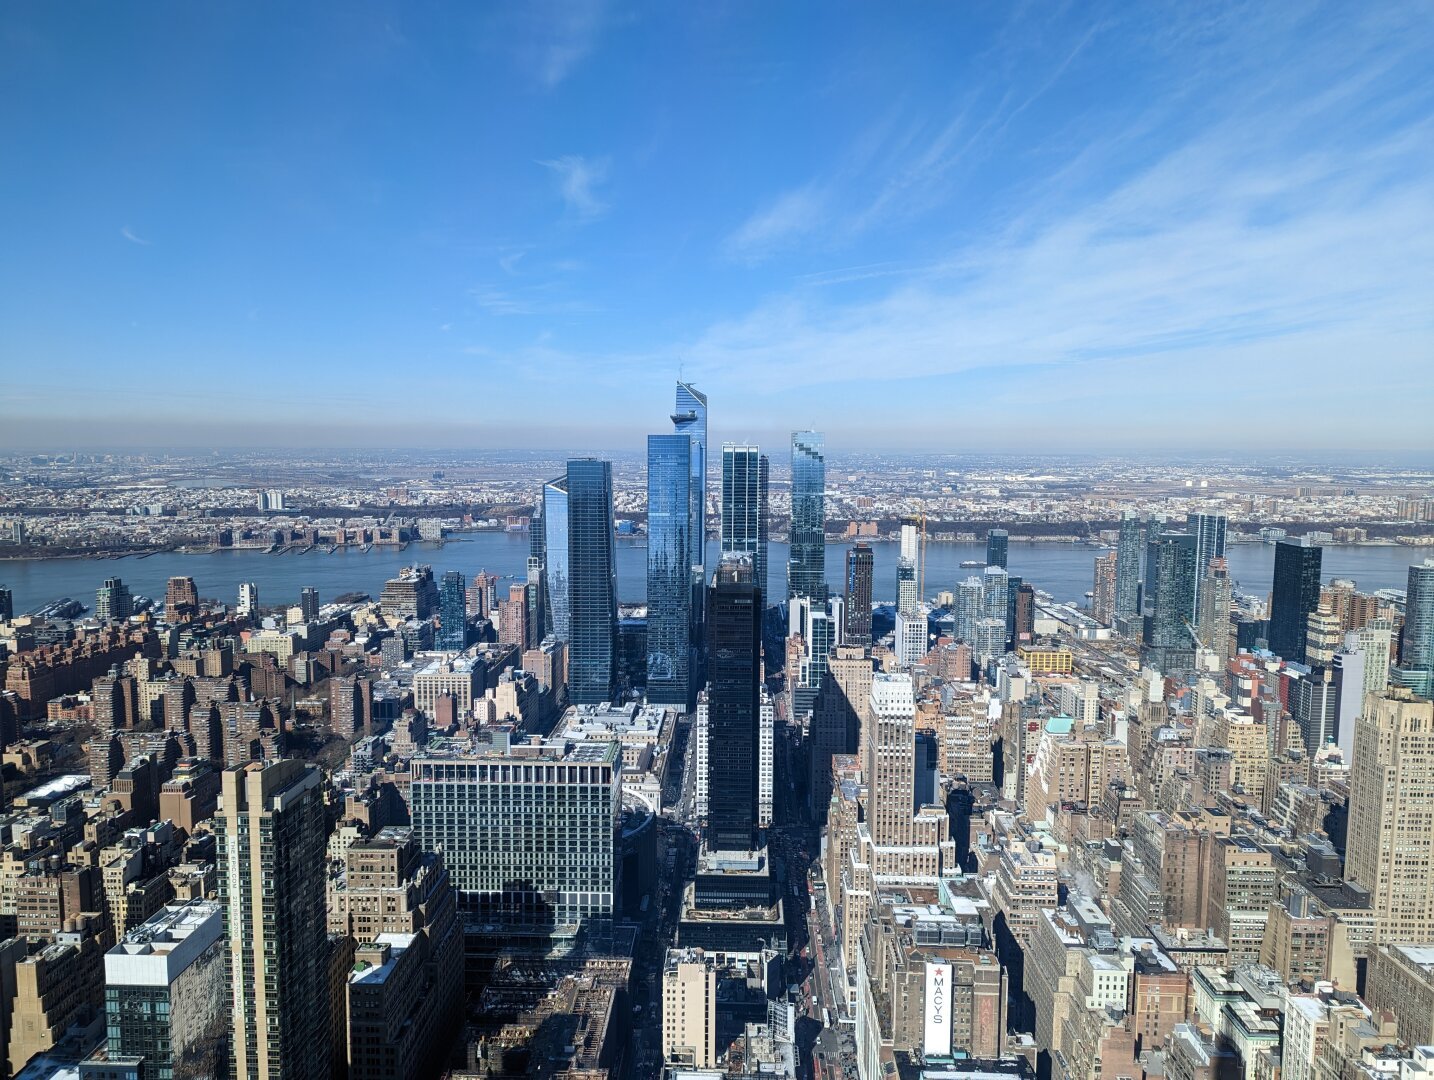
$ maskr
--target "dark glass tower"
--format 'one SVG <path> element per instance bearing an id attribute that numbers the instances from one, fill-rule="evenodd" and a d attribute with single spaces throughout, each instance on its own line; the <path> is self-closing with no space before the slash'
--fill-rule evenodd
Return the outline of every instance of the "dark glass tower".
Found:
<path id="1" fill-rule="evenodd" d="M 564 476 L 545 483 L 543 490 L 543 508 L 541 532 L 533 539 L 542 543 L 545 591 L 548 605 L 547 623 L 552 635 L 563 643 L 571 643 L 571 614 L 569 588 L 569 533 L 570 501 L 568 491 L 568 478 Z"/>
<path id="2" fill-rule="evenodd" d="M 1280 540 L 1276 546 L 1268 639 L 1270 651 L 1286 660 L 1304 664 L 1306 657 L 1307 617 L 1318 608 L 1323 550 L 1303 538 Z"/>
<path id="3" fill-rule="evenodd" d="M 874 565 L 874 556 L 870 545 L 858 543 L 847 551 L 846 560 L 843 640 L 845 644 L 870 646 L 872 642 L 872 589 Z"/>
<path id="4" fill-rule="evenodd" d="M 1149 620 L 1146 626 L 1146 645 L 1161 649 L 1185 649 L 1193 647 L 1190 625 L 1190 613 L 1193 606 L 1192 595 L 1196 590 L 1197 580 L 1195 563 L 1196 539 L 1192 533 L 1166 532 L 1152 539 L 1148 545 L 1147 564 L 1147 596 Z"/>
<path id="5" fill-rule="evenodd" d="M 567 481 L 568 615 L 570 626 L 569 700 L 575 704 L 598 704 L 612 700 L 615 689 L 615 662 L 617 619 L 613 525 L 613 496 L 611 463 L 594 459 L 576 459 L 568 462 Z M 548 531 L 548 553 L 551 561 L 553 554 L 553 533 Z"/>
<path id="6" fill-rule="evenodd" d="M 447 571 L 441 580 L 439 591 L 440 626 L 435 643 L 439 651 L 461 651 L 467 646 L 466 591 L 464 574 L 457 571 Z"/>
<path id="7" fill-rule="evenodd" d="M 1212 559 L 1225 557 L 1227 525 L 1227 519 L 1224 515 L 1204 514 L 1190 514 L 1187 521 L 1187 530 L 1196 537 L 1196 568 L 1197 580 L 1203 578 Z M 1192 624 L 1198 625 L 1200 612 L 1200 596 L 1197 588 L 1195 601 L 1192 607 Z"/>
<path id="8" fill-rule="evenodd" d="M 689 606 L 692 614 L 692 639 L 694 646 L 701 642 L 702 600 L 706 586 L 705 554 L 706 550 L 706 492 L 708 404 L 707 396 L 689 384 L 679 381 L 676 386 L 674 412 L 671 416 L 675 434 L 688 436 L 691 440 L 688 541 L 690 553 L 692 600 Z"/>
<path id="9" fill-rule="evenodd" d="M 1395 685 L 1405 687 L 1424 697 L 1434 696 L 1434 559 L 1425 559 L 1422 564 L 1409 567 L 1406 597 L 1405 620 L 1400 640 L 1399 664 L 1394 673 Z"/>
<path id="10" fill-rule="evenodd" d="M 762 616 L 762 595 L 756 584 L 720 570 L 708 596 L 708 720 L 709 742 L 708 783 L 709 797 L 708 848 L 717 851 L 749 851 L 755 847 L 758 792 L 758 751 L 760 708 L 760 640 Z"/>
<path id="11" fill-rule="evenodd" d="M 789 531 L 790 553 L 788 568 L 788 600 L 799 595 L 823 601 L 826 597 L 825 572 L 825 528 L 824 505 L 825 470 L 823 438 L 820 432 L 800 431 L 792 434 L 791 518 Z"/>
<path id="12" fill-rule="evenodd" d="M 721 552 L 724 559 L 730 556 L 746 556 L 752 559 L 754 580 L 767 596 L 769 527 L 768 493 L 769 471 L 768 460 L 756 446 L 724 444 L 722 453 L 721 522 Z"/>
<path id="13" fill-rule="evenodd" d="M 647 467 L 648 500 L 646 689 L 649 702 L 688 708 L 691 703 L 692 618 L 691 549 L 689 542 L 692 439 L 684 435 L 649 435 Z"/>
<path id="14" fill-rule="evenodd" d="M 1117 618 L 1135 616 L 1139 614 L 1142 530 L 1140 521 L 1128 513 L 1120 522 L 1119 537 L 1117 543 L 1115 613 Z"/>
<path id="15" fill-rule="evenodd" d="M 992 529 L 988 531 L 986 564 L 1008 568 L 1008 531 L 1003 529 Z"/>

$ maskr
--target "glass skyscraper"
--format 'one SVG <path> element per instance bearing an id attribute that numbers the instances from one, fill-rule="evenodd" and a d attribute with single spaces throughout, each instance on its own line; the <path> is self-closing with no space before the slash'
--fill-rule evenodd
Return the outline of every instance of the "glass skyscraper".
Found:
<path id="1" fill-rule="evenodd" d="M 613 488 L 610 462 L 593 459 L 577 459 L 567 462 L 567 566 L 569 638 L 569 700 L 574 704 L 598 704 L 612 700 L 615 690 L 617 617 L 613 523 Z M 548 550 L 550 561 L 553 555 L 553 533 L 548 531 Z"/>
<path id="2" fill-rule="evenodd" d="M 708 846 L 711 850 L 748 851 L 755 847 L 758 793 L 758 748 L 760 713 L 760 642 L 763 602 L 758 586 L 719 569 L 708 599 Z"/>
<path id="3" fill-rule="evenodd" d="M 1003 529 L 992 529 L 988 531 L 986 564 L 1004 568 L 1008 567 L 1008 532 Z"/>
<path id="4" fill-rule="evenodd" d="M 1206 514 L 1190 514 L 1187 520 L 1187 530 L 1196 537 L 1196 580 L 1203 579 L 1211 559 L 1225 557 L 1227 525 L 1227 519 L 1224 515 Z M 1197 588 L 1195 600 L 1192 605 L 1192 624 L 1199 625 L 1200 603 L 1200 590 Z"/>
<path id="5" fill-rule="evenodd" d="M 1268 641 L 1271 652 L 1288 661 L 1306 663 L 1307 616 L 1318 608 L 1322 562 L 1322 549 L 1304 538 L 1281 540 L 1276 544 Z"/>
<path id="6" fill-rule="evenodd" d="M 1393 676 L 1396 685 L 1405 687 L 1424 697 L 1434 696 L 1434 559 L 1425 559 L 1423 564 L 1409 567 L 1406 599 L 1405 620 L 1402 634 L 1398 665 Z"/>
<path id="7" fill-rule="evenodd" d="M 705 521 L 706 497 L 708 400 L 705 395 L 689 384 L 679 381 L 676 387 L 675 408 L 671 417 L 675 434 L 689 436 L 691 443 L 688 540 L 690 549 L 690 563 L 695 586 L 698 590 L 705 589 Z M 693 611 L 696 618 L 700 620 L 700 611 Z"/>
<path id="8" fill-rule="evenodd" d="M 466 591 L 464 574 L 457 571 L 447 571 L 440 582 L 439 595 L 440 627 L 434 644 L 439 651 L 461 651 L 467 646 Z"/>
<path id="9" fill-rule="evenodd" d="M 569 591 L 569 505 L 568 480 L 566 476 L 545 483 L 543 490 L 543 512 L 540 532 L 533 537 L 533 543 L 542 545 L 545 590 L 548 608 L 548 625 L 553 636 L 558 640 L 568 644 L 571 640 L 571 613 Z"/>
<path id="10" fill-rule="evenodd" d="M 769 469 L 768 461 L 757 446 L 727 443 L 722 449 L 721 524 L 721 551 L 723 559 L 733 555 L 748 556 L 752 559 L 754 580 L 762 590 L 764 598 L 768 593 L 768 563 L 769 517 L 768 499 Z"/>
<path id="11" fill-rule="evenodd" d="M 1139 601 L 1141 570 L 1141 547 L 1142 531 L 1141 522 L 1131 514 L 1127 514 L 1121 519 L 1116 552 L 1115 614 L 1117 618 L 1139 615 Z"/>
<path id="12" fill-rule="evenodd" d="M 799 431 L 792 434 L 791 478 L 790 553 L 788 568 L 788 599 L 800 596 L 821 600 L 826 598 L 825 572 L 825 527 L 824 504 L 825 470 L 823 438 L 820 432 Z"/>
<path id="13" fill-rule="evenodd" d="M 690 708 L 691 703 L 692 617 L 691 546 L 689 542 L 693 440 L 687 435 L 648 435 L 647 482 L 648 517 L 646 691 L 650 703 Z"/>
<path id="14" fill-rule="evenodd" d="M 847 551 L 846 557 L 844 626 L 843 639 L 845 644 L 870 646 L 872 641 L 872 594 L 874 563 L 874 555 L 870 545 L 858 543 Z"/>
<path id="15" fill-rule="evenodd" d="M 1197 582 L 1195 558 L 1196 538 L 1192 533 L 1166 532 L 1152 539 L 1148 545 L 1147 568 L 1147 591 L 1150 619 L 1147 628 L 1146 645 L 1160 649 L 1193 649 L 1190 619 Z"/>

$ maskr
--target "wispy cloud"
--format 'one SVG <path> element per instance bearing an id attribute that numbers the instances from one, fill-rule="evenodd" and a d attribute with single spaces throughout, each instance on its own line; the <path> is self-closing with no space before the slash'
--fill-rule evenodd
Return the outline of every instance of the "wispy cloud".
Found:
<path id="1" fill-rule="evenodd" d="M 135 244 L 145 246 L 150 246 L 152 242 L 135 234 L 128 226 L 123 226 L 120 231 L 120 235 L 125 239 Z"/>
<path id="2" fill-rule="evenodd" d="M 531 21 L 523 51 L 535 77 L 545 87 L 550 89 L 562 83 L 593 50 L 605 25 L 608 12 L 604 0 L 544 0 L 529 5 L 527 15 Z"/>
<path id="3" fill-rule="evenodd" d="M 608 208 L 608 204 L 599 197 L 594 189 L 606 179 L 609 163 L 607 158 L 590 159 L 581 155 L 565 155 L 558 158 L 538 162 L 554 174 L 560 195 L 569 208 L 582 220 L 592 220 L 604 214 Z"/>
<path id="4" fill-rule="evenodd" d="M 812 185 L 787 192 L 748 218 L 724 242 L 723 249 L 727 256 L 741 261 L 754 262 L 767 258 L 782 246 L 807 236 L 822 224 L 826 216 L 826 197 Z"/>

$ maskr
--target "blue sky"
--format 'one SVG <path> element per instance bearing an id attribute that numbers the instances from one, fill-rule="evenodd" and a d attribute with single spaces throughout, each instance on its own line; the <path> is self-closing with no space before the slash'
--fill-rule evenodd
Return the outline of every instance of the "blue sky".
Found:
<path id="1" fill-rule="evenodd" d="M 532 4 L 7 4 L 0 14 L 0 444 L 545 446 L 619 449 L 664 426 L 677 370 L 711 394 L 714 437 L 783 442 L 791 427 L 825 428 L 830 446 L 998 450 L 1431 449 L 1434 435 L 1434 9 L 1427 4 L 626 4 L 581 0 Z"/>

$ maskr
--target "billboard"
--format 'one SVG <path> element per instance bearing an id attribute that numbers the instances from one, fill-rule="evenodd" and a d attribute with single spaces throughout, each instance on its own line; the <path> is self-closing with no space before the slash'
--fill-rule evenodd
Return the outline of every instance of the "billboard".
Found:
<path id="1" fill-rule="evenodd" d="M 925 975 L 925 1018 L 923 1051 L 926 1056 L 949 1056 L 951 1052 L 951 1034 L 952 964 L 927 961 Z"/>

